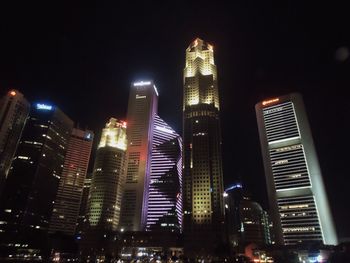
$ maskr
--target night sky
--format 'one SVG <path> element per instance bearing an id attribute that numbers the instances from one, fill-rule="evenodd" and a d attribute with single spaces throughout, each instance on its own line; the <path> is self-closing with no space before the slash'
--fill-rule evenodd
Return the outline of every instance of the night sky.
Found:
<path id="1" fill-rule="evenodd" d="M 9 88 L 17 88 L 32 102 L 43 100 L 55 104 L 82 127 L 94 130 L 99 140 L 100 131 L 110 116 L 125 119 L 130 85 L 133 81 L 153 79 L 160 93 L 159 115 L 180 133 L 182 128 L 182 87 L 185 49 L 197 36 L 214 45 L 215 58 L 218 71 L 223 143 L 224 177 L 225 185 L 241 180 L 253 197 L 267 209 L 265 182 L 254 107 L 257 102 L 263 99 L 296 91 L 303 95 L 319 159 L 337 228 L 340 237 L 350 237 L 349 186 L 349 170 L 345 167 L 349 159 L 349 111 L 347 91 L 350 87 L 350 36 L 349 32 L 350 18 L 347 7 L 332 2 L 322 5 L 321 1 L 313 3 L 302 3 L 307 1 L 279 1 L 277 5 L 263 1 L 234 1 L 229 5 L 202 2 L 192 3 L 149 1 L 132 5 L 130 1 L 112 1 L 108 4 L 88 4 L 84 1 L 47 1 L 43 3 L 31 1 L 25 5 L 2 6 L 0 13 L 0 90 L 3 96 Z"/>

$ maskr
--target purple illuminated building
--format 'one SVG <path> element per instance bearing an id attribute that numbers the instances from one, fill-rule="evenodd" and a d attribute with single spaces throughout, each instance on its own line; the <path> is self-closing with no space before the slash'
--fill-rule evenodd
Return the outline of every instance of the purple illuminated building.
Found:
<path id="1" fill-rule="evenodd" d="M 120 231 L 149 231 L 163 229 L 180 232 L 182 223 L 181 217 L 182 215 L 181 169 L 182 165 L 181 160 L 181 137 L 157 115 L 158 101 L 158 92 L 156 87 L 152 81 L 140 81 L 132 84 L 129 98 L 127 118 L 128 127 L 127 132 L 128 145 L 127 148 L 127 165 L 121 211 L 121 216 L 119 228 Z"/>
<path id="2" fill-rule="evenodd" d="M 147 231 L 158 230 L 168 230 L 174 232 L 181 232 L 182 222 L 182 180 L 181 176 L 182 172 L 182 141 L 180 136 L 167 124 L 158 116 L 156 116 L 154 123 L 152 152 L 148 204 L 147 224 L 146 229 Z"/>

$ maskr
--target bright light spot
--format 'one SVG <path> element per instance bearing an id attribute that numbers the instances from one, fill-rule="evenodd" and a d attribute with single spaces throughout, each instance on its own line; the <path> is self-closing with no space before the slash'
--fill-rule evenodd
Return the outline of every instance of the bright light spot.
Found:
<path id="1" fill-rule="evenodd" d="M 157 96 L 159 96 L 158 91 L 155 85 L 153 85 L 155 91 Z"/>
<path id="2" fill-rule="evenodd" d="M 112 117 L 108 123 L 107 123 L 105 128 L 103 129 L 101 139 L 98 148 L 109 146 L 123 150 L 126 150 L 127 146 L 126 133 L 126 122 L 122 121 L 118 121 L 117 119 L 113 118 Z"/>
<path id="3" fill-rule="evenodd" d="M 173 131 L 167 128 L 159 126 L 156 126 L 156 129 L 167 133 L 171 133 L 172 135 Z"/>
<path id="4" fill-rule="evenodd" d="M 149 81 L 141 81 L 139 82 L 134 82 L 134 84 L 132 85 L 137 86 L 142 86 L 149 85 L 152 83 Z"/>
<path id="5" fill-rule="evenodd" d="M 16 92 L 14 91 L 10 91 L 10 95 L 12 96 L 16 96 Z"/>
<path id="6" fill-rule="evenodd" d="M 242 188 L 242 185 L 240 183 L 236 183 L 238 184 L 235 184 L 226 189 L 226 191 L 232 190 L 238 188 Z"/>
<path id="7" fill-rule="evenodd" d="M 276 98 L 268 100 L 262 102 L 262 104 L 263 106 L 268 105 L 272 103 L 280 101 L 279 100 L 279 98 Z"/>

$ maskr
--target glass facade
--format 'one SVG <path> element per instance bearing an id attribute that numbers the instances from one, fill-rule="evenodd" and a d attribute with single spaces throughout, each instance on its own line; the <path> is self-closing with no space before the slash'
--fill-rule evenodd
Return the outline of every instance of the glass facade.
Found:
<path id="1" fill-rule="evenodd" d="M 0 239 L 13 245 L 13 240 L 21 240 L 20 246 L 26 245 L 26 249 L 35 248 L 43 248 L 46 244 L 46 237 L 55 199 L 57 192 L 70 136 L 73 126 L 73 122 L 60 110 L 56 107 L 51 105 L 46 108 L 39 107 L 38 104 L 34 104 L 31 108 L 30 114 L 25 126 L 11 166 L 0 202 L 0 221 L 6 222 L 0 225 L 1 229 L 0 233 L 3 238 Z"/>
<path id="2" fill-rule="evenodd" d="M 93 140 L 93 131 L 86 131 L 74 128 L 70 137 L 60 180 L 57 194 L 54 203 L 52 216 L 50 222 L 49 233 L 61 232 L 70 235 L 74 235 L 76 228 L 83 191 L 85 179 L 88 167 L 91 151 Z"/>

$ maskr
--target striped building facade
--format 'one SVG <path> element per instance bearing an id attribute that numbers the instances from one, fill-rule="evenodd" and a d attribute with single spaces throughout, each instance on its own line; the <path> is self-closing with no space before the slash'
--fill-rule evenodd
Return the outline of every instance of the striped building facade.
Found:
<path id="1" fill-rule="evenodd" d="M 279 97 L 261 102 L 256 105 L 256 111 L 267 184 L 271 213 L 276 231 L 276 244 L 294 245 L 300 243 L 321 242 L 325 244 L 336 244 L 337 240 L 332 218 L 314 145 L 301 94 L 293 93 L 288 95 Z"/>

